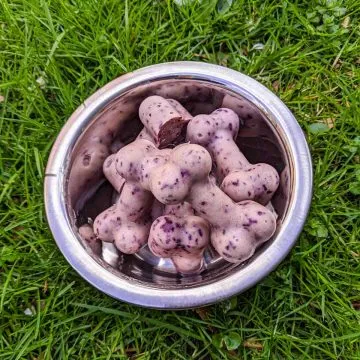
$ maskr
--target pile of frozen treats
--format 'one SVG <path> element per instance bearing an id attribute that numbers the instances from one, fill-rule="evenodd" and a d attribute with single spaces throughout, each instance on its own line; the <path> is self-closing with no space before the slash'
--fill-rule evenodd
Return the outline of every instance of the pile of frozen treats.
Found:
<path id="1" fill-rule="evenodd" d="M 183 273 L 197 272 L 202 269 L 204 250 L 211 244 L 221 257 L 230 263 L 240 263 L 250 258 L 258 246 L 271 238 L 276 229 L 276 215 L 269 205 L 270 200 L 279 185 L 279 175 L 273 167 L 264 163 L 250 164 L 234 142 L 239 130 L 239 117 L 232 109 L 220 108 L 208 115 L 193 116 L 176 100 L 150 95 L 139 106 L 139 116 L 144 127 L 136 139 L 105 159 L 103 166 L 103 174 L 119 194 L 116 203 L 98 215 L 93 223 L 81 226 L 79 232 L 88 242 L 95 241 L 112 242 L 120 252 L 127 254 L 134 254 L 147 244 L 152 253 L 159 257 L 171 259 L 178 272 Z"/>

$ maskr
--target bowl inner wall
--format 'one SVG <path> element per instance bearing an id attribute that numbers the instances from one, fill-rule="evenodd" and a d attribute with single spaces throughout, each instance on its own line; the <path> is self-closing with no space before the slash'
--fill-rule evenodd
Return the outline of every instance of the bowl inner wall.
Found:
<path id="1" fill-rule="evenodd" d="M 285 150 L 287 146 L 281 135 L 277 133 L 271 119 L 247 99 L 219 85 L 204 81 L 185 79 L 174 79 L 150 82 L 121 94 L 106 105 L 89 123 L 71 151 L 70 160 L 66 170 L 65 190 L 68 215 L 75 234 L 81 243 L 82 241 L 77 231 L 78 226 L 93 220 L 101 212 L 112 205 L 116 200 L 116 194 L 102 173 L 102 163 L 94 173 L 91 181 L 86 181 L 87 177 L 79 163 L 84 160 L 82 154 L 90 148 L 94 142 L 101 138 L 110 153 L 114 153 L 122 146 L 134 140 L 142 128 L 138 115 L 138 106 L 144 98 L 151 95 L 157 95 L 178 100 L 192 115 L 208 114 L 220 107 L 232 108 L 239 116 L 241 123 L 239 134 L 236 141 L 240 149 L 251 163 L 265 162 L 276 168 L 280 175 L 280 185 L 272 200 L 272 204 L 278 214 L 277 232 L 279 231 L 290 201 L 291 185 L 291 166 L 289 166 L 289 158 Z M 174 272 L 174 268 L 170 260 L 157 258 L 151 254 L 146 245 L 138 254 L 132 255 L 118 254 L 119 258 L 111 265 L 104 261 L 101 254 L 96 254 L 84 244 L 90 255 L 109 271 L 118 276 L 147 286 L 159 288 L 173 288 L 194 287 L 217 281 L 244 267 L 269 246 L 273 240 L 269 240 L 266 244 L 257 249 L 255 256 L 243 264 L 231 264 L 221 259 L 211 247 L 205 252 L 204 271 L 197 275 L 181 276 Z"/>

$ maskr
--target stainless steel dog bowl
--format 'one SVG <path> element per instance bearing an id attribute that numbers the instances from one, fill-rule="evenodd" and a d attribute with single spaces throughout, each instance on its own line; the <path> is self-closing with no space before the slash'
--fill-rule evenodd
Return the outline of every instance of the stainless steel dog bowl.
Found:
<path id="1" fill-rule="evenodd" d="M 175 62 L 146 67 L 118 78 L 103 87 L 89 98 L 74 112 L 61 131 L 54 145 L 47 165 L 45 181 L 45 202 L 48 221 L 57 244 L 68 261 L 81 276 L 98 289 L 120 300 L 148 307 L 170 309 L 196 307 L 216 302 L 242 292 L 254 285 L 267 275 L 280 263 L 293 247 L 306 219 L 312 195 L 312 167 L 308 147 L 302 131 L 293 115 L 278 97 L 258 82 L 238 72 L 223 67 L 197 62 Z M 256 251 L 255 256 L 245 263 L 237 265 L 224 262 L 211 248 L 206 254 L 204 269 L 199 275 L 181 276 L 173 272 L 169 262 L 156 258 L 144 247 L 138 255 L 120 255 L 119 261 L 105 262 L 100 253 L 95 253 L 82 242 L 77 231 L 78 226 L 95 216 L 111 204 L 113 195 L 111 188 L 100 173 L 89 183 L 85 183 L 81 174 L 77 173 L 76 166 L 79 156 L 85 147 L 91 146 L 91 141 L 105 126 L 109 127 L 107 144 L 115 151 L 119 142 L 129 142 L 135 138 L 141 127 L 137 114 L 138 105 L 147 95 L 156 94 L 177 99 L 193 113 L 209 113 L 226 102 L 239 114 L 243 122 L 237 143 L 250 162 L 266 162 L 274 166 L 281 175 L 280 187 L 271 201 L 279 216 L 277 230 L 273 238 Z"/>

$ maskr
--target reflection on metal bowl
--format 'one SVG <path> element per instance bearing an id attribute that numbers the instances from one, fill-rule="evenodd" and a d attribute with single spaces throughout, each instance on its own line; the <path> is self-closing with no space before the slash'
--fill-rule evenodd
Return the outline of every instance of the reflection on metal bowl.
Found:
<path id="1" fill-rule="evenodd" d="M 184 308 L 200 306 L 216 302 L 246 290 L 272 271 L 291 250 L 303 226 L 310 205 L 312 186 L 312 175 L 311 160 L 305 138 L 296 120 L 280 99 L 256 81 L 238 72 L 219 66 L 195 62 L 176 62 L 147 67 L 125 75 L 111 82 L 90 97 L 74 113 L 65 125 L 53 147 L 48 163 L 45 180 L 45 197 L 47 216 L 54 237 L 60 249 L 71 265 L 89 282 L 102 291 L 118 299 L 144 306 L 158 308 Z M 145 245 L 136 255 L 123 255 L 106 245 L 100 255 L 92 253 L 90 248 L 83 244 L 77 230 L 78 226 L 94 220 L 96 215 L 114 203 L 114 191 L 102 174 L 102 165 L 105 158 L 125 144 L 135 139 L 142 126 L 137 113 L 140 102 L 146 97 L 154 94 L 176 99 L 193 114 L 208 113 L 221 106 L 233 109 L 240 117 L 242 124 L 236 143 L 251 163 L 265 162 L 275 167 L 281 175 L 280 185 L 271 202 L 278 215 L 276 232 L 272 239 L 257 250 L 254 257 L 242 264 L 231 264 L 221 259 L 211 247 L 206 251 L 202 270 L 199 274 L 183 276 L 177 274 L 171 261 L 154 257 Z M 80 172 L 80 163 L 87 152 L 95 165 L 88 173 Z"/>

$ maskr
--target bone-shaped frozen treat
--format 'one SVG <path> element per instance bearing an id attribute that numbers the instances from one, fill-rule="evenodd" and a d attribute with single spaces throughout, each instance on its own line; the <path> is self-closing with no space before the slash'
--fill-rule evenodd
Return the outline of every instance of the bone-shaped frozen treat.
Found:
<path id="1" fill-rule="evenodd" d="M 171 258 L 177 270 L 181 273 L 189 273 L 198 271 L 201 269 L 203 261 L 203 253 L 209 241 L 210 228 L 207 222 L 200 217 L 194 215 L 194 212 L 190 204 L 185 202 L 177 205 L 167 205 L 165 208 L 165 215 L 161 216 L 154 221 L 151 228 L 148 242 L 150 250 L 157 256 L 165 258 Z"/>
<path id="2" fill-rule="evenodd" d="M 181 144 L 172 150 L 167 161 L 157 168 L 152 172 L 148 182 L 149 183 L 148 187 L 159 201 L 164 204 L 177 204 L 183 201 L 190 190 L 192 182 L 207 175 L 211 169 L 212 163 L 208 153 L 203 147 L 195 144 Z"/>
<path id="3" fill-rule="evenodd" d="M 186 123 L 192 119 L 192 115 L 177 101 L 173 99 L 166 99 L 166 100 L 179 114 Z M 156 140 L 152 134 L 147 128 L 148 127 L 144 127 L 141 131 L 137 137 L 137 139 L 143 139 L 148 140 L 156 144 Z M 177 140 L 174 137 L 173 141 Z"/>
<path id="4" fill-rule="evenodd" d="M 150 211 L 153 201 L 153 196 L 150 191 L 150 187 L 143 185 L 148 183 L 149 174 L 151 174 L 152 169 L 159 166 L 167 161 L 170 150 L 166 149 L 162 150 L 157 149 L 153 143 L 147 140 L 137 140 L 124 147 L 111 157 L 111 163 L 109 167 L 113 166 L 114 177 L 119 176 L 118 180 L 112 180 L 114 187 L 117 185 L 116 181 L 123 182 L 120 196 L 116 204 L 112 206 L 97 216 L 94 223 L 94 227 L 97 237 L 104 241 L 115 242 L 116 247 L 124 253 L 131 254 L 136 252 L 147 242 L 150 226 Z"/>
<path id="5" fill-rule="evenodd" d="M 176 204 L 181 201 L 173 196 L 173 191 L 188 193 L 188 187 L 192 185 L 188 180 L 191 172 L 195 177 L 205 173 L 211 166 L 211 158 L 205 170 L 198 167 L 198 159 L 197 150 L 206 154 L 206 150 L 199 146 L 195 145 L 183 144 L 178 146 L 174 149 L 167 149 L 159 150 L 150 142 L 146 140 L 138 140 L 123 148 L 116 154 L 116 168 L 119 174 L 128 181 L 136 182 L 142 189 L 151 191 L 160 202 L 170 204 Z M 178 156 L 185 156 L 182 160 L 182 168 L 177 167 Z M 183 155 L 183 151 L 179 152 L 180 147 L 188 150 Z M 159 168 L 161 171 L 154 171 Z"/>
<path id="6" fill-rule="evenodd" d="M 186 186 L 182 187 L 172 187 L 172 198 L 162 194 L 163 185 L 156 182 L 152 190 L 155 197 L 168 204 L 173 204 L 172 199 L 185 200 L 189 202 L 194 210 L 204 219 L 208 221 L 211 227 L 211 241 L 214 247 L 223 258 L 230 262 L 241 262 L 251 257 L 258 246 L 271 238 L 275 231 L 276 227 L 275 217 L 267 208 L 253 201 L 244 201 L 237 204 L 221 190 L 216 186 L 215 182 L 210 179 L 209 175 L 211 168 L 211 155 L 200 146 L 193 144 L 184 144 L 175 148 L 168 163 L 156 169 L 153 176 L 168 173 L 166 170 L 170 165 L 173 172 L 178 173 L 185 170 L 187 175 Z M 171 187 L 171 183 L 167 179 L 166 183 Z"/>
<path id="7" fill-rule="evenodd" d="M 125 183 L 125 179 L 117 172 L 115 164 L 115 153 L 107 157 L 103 165 L 103 172 L 108 181 L 110 182 L 117 192 L 120 192 L 122 187 Z M 173 99 L 166 99 L 166 102 L 176 110 L 182 118 L 182 121 L 187 123 L 192 117 L 190 113 L 177 101 Z M 137 139 L 147 140 L 155 144 L 156 140 L 148 128 L 144 127 L 137 137 Z M 120 150 L 125 145 L 121 144 L 117 150 Z M 162 108 L 159 110 L 163 110 Z"/>
<path id="8" fill-rule="evenodd" d="M 165 149 L 161 150 L 157 149 L 151 141 L 143 139 L 138 139 L 119 150 L 115 157 L 116 168 L 117 172 L 127 181 L 139 183 L 137 184 L 146 190 L 151 191 L 151 174 L 154 169 L 166 163 L 167 162 L 172 151 L 171 149 Z"/>
<path id="9" fill-rule="evenodd" d="M 135 183 L 126 182 L 123 187 L 118 202 L 97 216 L 94 222 L 94 228 L 96 236 L 103 241 L 111 242 L 115 242 L 115 246 L 122 252 L 128 254 L 132 254 L 138 251 L 147 241 L 151 224 L 148 212 L 153 201 L 153 195 L 148 191 L 144 190 Z"/>
<path id="10" fill-rule="evenodd" d="M 279 183 L 279 176 L 276 170 L 270 165 L 263 163 L 253 165 L 249 163 L 234 141 L 239 131 L 239 119 L 236 113 L 230 109 L 221 108 L 208 115 L 199 115 L 194 117 L 187 126 L 187 140 L 193 143 L 199 144 L 205 147 L 211 154 L 216 165 L 217 178 L 221 182 L 222 180 L 221 189 L 237 202 L 250 199 L 264 204 L 268 203 L 274 193 L 278 187 Z"/>
<path id="11" fill-rule="evenodd" d="M 161 96 L 153 95 L 155 96 L 150 96 L 144 99 L 139 108 L 139 116 L 141 121 L 144 125 L 151 136 L 154 140 L 157 147 L 162 148 L 170 144 L 177 138 L 180 136 L 184 128 L 192 116 L 177 102 L 174 100 L 167 100 Z"/>

